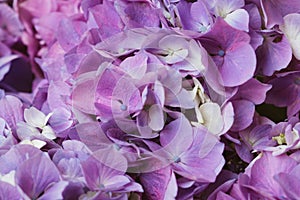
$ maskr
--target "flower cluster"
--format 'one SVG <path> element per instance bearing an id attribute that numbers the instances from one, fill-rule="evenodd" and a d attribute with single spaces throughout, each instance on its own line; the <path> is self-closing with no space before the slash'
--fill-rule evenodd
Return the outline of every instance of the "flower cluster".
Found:
<path id="1" fill-rule="evenodd" d="M 0 1 L 0 199 L 79 199 L 83 200 L 134 199 L 164 200 L 179 199 L 229 199 L 300 199 L 300 165 L 300 1 L 296 0 L 138 0 L 17 0 L 13 1 Z"/>

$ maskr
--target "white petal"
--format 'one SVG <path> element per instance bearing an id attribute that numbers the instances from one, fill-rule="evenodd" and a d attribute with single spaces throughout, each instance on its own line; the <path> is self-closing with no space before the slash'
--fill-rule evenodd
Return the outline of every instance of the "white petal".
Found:
<path id="1" fill-rule="evenodd" d="M 45 141 L 35 139 L 31 141 L 32 145 L 38 148 L 39 149 L 40 149 L 47 144 Z"/>
<path id="2" fill-rule="evenodd" d="M 188 50 L 186 49 L 181 49 L 179 50 L 173 51 L 169 53 L 170 54 L 165 57 L 163 57 L 166 63 L 168 64 L 172 64 L 185 60 L 188 55 Z"/>
<path id="3" fill-rule="evenodd" d="M 53 114 L 53 112 L 49 113 L 45 118 L 45 120 L 43 126 L 47 126 L 46 125 L 48 122 L 50 118 Z"/>
<path id="4" fill-rule="evenodd" d="M 221 110 L 219 105 L 215 103 L 210 102 L 208 103 L 202 104 L 199 109 L 204 120 L 204 126 L 206 126 L 209 131 L 214 134 L 217 135 L 222 131 L 224 125 L 223 120 L 223 118 L 221 114 Z"/>
<path id="5" fill-rule="evenodd" d="M 40 132 L 35 128 L 31 126 L 26 123 L 21 121 L 17 123 L 17 135 L 20 140 L 23 140 L 31 138 L 32 136 L 36 136 L 40 135 Z"/>
<path id="6" fill-rule="evenodd" d="M 284 17 L 284 21 L 283 25 L 280 25 L 280 28 L 283 32 L 287 38 L 292 48 L 294 56 L 299 60 L 300 60 L 300 19 L 300 14 L 294 13 L 290 14 L 289 14 Z"/>
<path id="7" fill-rule="evenodd" d="M 14 186 L 16 185 L 15 180 L 15 170 L 13 170 L 8 173 L 2 176 L 0 174 L 0 180 L 4 182 L 8 183 Z"/>
<path id="8" fill-rule="evenodd" d="M 25 109 L 24 114 L 24 118 L 27 123 L 32 126 L 38 128 L 42 128 L 44 125 L 46 117 L 45 114 L 40 111 L 34 107 L 30 107 L 29 109 Z"/>
<path id="9" fill-rule="evenodd" d="M 179 36 L 173 35 L 169 35 L 167 36 L 166 36 L 159 41 L 159 44 L 158 44 L 161 49 L 167 50 L 169 49 L 175 51 L 182 49 L 187 49 L 189 45 L 187 40 Z"/>
<path id="10" fill-rule="evenodd" d="M 42 135 L 51 140 L 52 140 L 56 138 L 56 136 L 53 130 L 50 126 L 45 126 L 42 131 Z"/>
<path id="11" fill-rule="evenodd" d="M 227 15 L 224 19 L 229 25 L 237 29 L 248 32 L 249 30 L 248 26 L 249 24 L 249 15 L 246 10 L 242 9 L 239 9 Z"/>

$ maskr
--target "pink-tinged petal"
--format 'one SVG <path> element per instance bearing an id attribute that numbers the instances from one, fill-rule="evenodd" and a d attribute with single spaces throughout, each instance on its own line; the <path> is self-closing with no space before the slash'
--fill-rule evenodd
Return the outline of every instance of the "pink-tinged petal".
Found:
<path id="1" fill-rule="evenodd" d="M 87 19 L 89 14 L 88 11 L 89 13 L 89 9 L 93 7 L 102 3 L 102 1 L 100 0 L 82 0 L 80 5 L 84 13 L 85 18 Z"/>
<path id="2" fill-rule="evenodd" d="M 16 12 L 9 6 L 5 3 L 1 3 L 0 6 L 0 42 L 2 42 L 8 45 L 12 45 L 14 43 L 18 40 L 22 33 L 23 26 L 19 20 L 19 18 Z M 2 52 L 0 53 L 1 55 L 2 53 Z"/>
<path id="3" fill-rule="evenodd" d="M 81 36 L 82 35 L 83 35 L 85 28 L 86 30 L 85 23 L 83 22 L 74 20 L 66 19 L 62 19 L 59 23 L 57 35 L 56 37 L 59 43 L 65 51 L 69 51 L 70 50 L 80 42 Z"/>
<path id="4" fill-rule="evenodd" d="M 164 200 L 169 183 L 171 181 L 172 173 L 170 167 L 166 167 L 153 172 L 143 173 L 140 175 L 139 179 L 144 188 L 145 192 L 144 197 L 148 199 L 151 199 Z"/>
<path id="5" fill-rule="evenodd" d="M 294 14 L 289 14 L 284 17 L 284 21 L 282 25 L 280 25 L 280 29 L 282 30 L 284 34 L 287 38 L 292 48 L 293 54 L 299 61 L 300 59 L 300 26 L 299 28 L 300 20 L 300 14 L 296 13 L 292 13 Z"/>
<path id="6" fill-rule="evenodd" d="M 160 23 L 159 14 L 159 10 L 153 6 L 152 6 L 147 2 L 140 2 L 136 1 L 136 2 L 131 1 L 131 2 L 116 1 L 115 5 L 116 9 L 125 25 L 129 28 L 153 27 L 159 27 Z"/>
<path id="7" fill-rule="evenodd" d="M 19 5 L 23 8 L 30 12 L 32 16 L 37 17 L 41 17 L 50 13 L 51 12 L 55 11 L 57 7 L 56 1 L 52 0 L 26 0 L 28 1 L 24 1 Z"/>
<path id="8" fill-rule="evenodd" d="M 246 128 L 252 123 L 255 110 L 255 107 L 253 103 L 247 100 L 234 100 L 232 102 L 234 109 L 234 114 L 235 112 L 234 119 L 234 123 L 230 130 L 234 131 L 238 131 L 242 130 Z"/>
<path id="9" fill-rule="evenodd" d="M 283 35 L 284 36 L 266 37 L 262 45 L 257 49 L 256 54 L 257 52 L 258 69 L 263 75 L 270 76 L 276 71 L 278 71 L 287 67 L 290 62 L 292 58 L 292 50 L 290 45 L 286 37 Z M 279 39 L 281 41 L 275 41 Z"/>
<path id="10" fill-rule="evenodd" d="M 220 44 L 220 45 L 226 49 L 234 45 L 235 44 L 243 42 L 245 43 L 249 43 L 250 39 L 249 35 L 248 34 L 244 32 L 231 27 L 225 22 L 222 18 L 218 17 L 211 31 L 204 35 L 203 36 L 204 39 L 209 39 L 214 40 Z M 210 45 L 205 44 L 205 40 L 203 44 L 203 46 L 208 50 L 209 54 L 211 49 Z"/>
<path id="11" fill-rule="evenodd" d="M 123 29 L 124 25 L 116 10 L 113 5 L 113 3 L 106 0 L 104 0 L 103 3 L 90 8 L 89 12 L 90 12 L 89 18 L 93 18 L 93 19 L 97 24 L 99 28 L 99 32 L 101 36 L 101 39 L 104 39 L 114 35 L 118 33 Z"/>
<path id="12" fill-rule="evenodd" d="M 139 91 L 137 87 L 133 83 L 132 79 L 124 75 L 120 70 L 116 69 L 112 69 L 106 68 L 102 74 L 97 84 L 95 98 L 95 105 L 97 110 L 97 114 L 98 114 L 101 120 L 107 120 L 113 118 L 113 116 L 117 117 L 125 117 L 132 113 L 140 110 L 142 106 L 141 96 Z"/>
<path id="13" fill-rule="evenodd" d="M 61 13 L 57 12 L 53 12 L 48 15 L 44 16 L 33 21 L 35 28 L 40 36 L 48 45 L 52 44 L 55 39 L 58 27 L 59 27 L 59 23 L 65 16 Z"/>
<path id="14" fill-rule="evenodd" d="M 262 83 L 260 82 L 256 79 L 252 78 L 244 84 L 240 86 L 237 93 L 237 94 L 233 97 L 237 99 L 239 98 L 251 101 L 252 102 L 257 105 L 262 103 L 264 102 L 266 98 L 266 94 L 272 87 L 271 85 Z"/>
<path id="15" fill-rule="evenodd" d="M 226 16 L 224 20 L 230 25 L 235 28 L 240 30 L 248 32 L 249 30 L 249 15 L 246 10 L 242 9 L 238 9 L 230 13 Z"/>
<path id="16" fill-rule="evenodd" d="M 131 77 L 135 79 L 139 79 L 145 75 L 147 68 L 147 64 L 148 56 L 145 54 L 141 52 L 136 55 L 135 56 L 126 58 L 120 65 L 120 67 L 124 69 Z"/>

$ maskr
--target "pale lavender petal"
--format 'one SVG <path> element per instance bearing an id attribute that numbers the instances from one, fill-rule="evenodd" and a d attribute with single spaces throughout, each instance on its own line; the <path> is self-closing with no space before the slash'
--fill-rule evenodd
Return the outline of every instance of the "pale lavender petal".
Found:
<path id="1" fill-rule="evenodd" d="M 148 58 L 145 53 L 140 53 L 136 55 L 135 56 L 126 58 L 120 65 L 120 67 L 124 69 L 132 78 L 139 79 L 145 75 L 147 68 L 147 62 Z"/>
<path id="2" fill-rule="evenodd" d="M 151 27 L 158 27 L 160 24 L 159 14 L 159 10 L 147 2 L 141 2 L 137 1 L 127 2 L 117 1 L 115 5 L 116 8 L 122 20 L 126 25 L 129 28 Z"/>
<path id="3" fill-rule="evenodd" d="M 89 18 L 93 18 L 93 19 L 97 24 L 99 28 L 99 32 L 101 36 L 101 39 L 104 39 L 113 35 L 120 32 L 123 29 L 124 25 L 121 19 L 116 10 L 112 4 L 113 3 L 106 0 L 103 3 L 90 8 L 90 13 Z"/>

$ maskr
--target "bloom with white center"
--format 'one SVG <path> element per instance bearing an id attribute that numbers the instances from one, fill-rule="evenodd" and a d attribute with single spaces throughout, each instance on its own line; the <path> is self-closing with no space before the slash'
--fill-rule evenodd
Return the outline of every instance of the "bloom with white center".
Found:
<path id="1" fill-rule="evenodd" d="M 173 64 L 185 60 L 189 53 L 188 49 L 188 45 L 189 47 L 188 41 L 183 38 L 179 36 L 170 35 L 163 38 L 159 41 L 159 47 L 163 49 L 166 54 L 166 56 L 162 57 L 164 61 L 168 64 Z"/>
<path id="2" fill-rule="evenodd" d="M 206 94 L 205 95 L 204 89 L 200 82 L 197 79 L 193 78 L 193 79 L 195 86 L 192 91 L 193 98 L 195 103 L 195 110 L 197 121 L 198 122 L 192 122 L 192 126 L 193 125 L 197 127 L 202 125 L 206 127 L 211 133 L 217 136 L 220 136 L 226 132 L 231 126 L 233 122 L 233 109 L 231 104 L 225 105 L 224 109 L 228 110 L 229 116 L 225 116 L 221 109 L 221 107 L 216 103 L 212 102 Z"/>
<path id="3" fill-rule="evenodd" d="M 17 125 L 17 132 L 18 136 L 21 140 L 30 139 L 30 137 L 35 136 L 40 136 L 40 135 L 48 139 L 52 140 L 56 138 L 56 136 L 52 128 L 48 125 L 47 124 L 49 119 L 52 115 L 52 113 L 50 113 L 46 116 L 45 114 L 34 107 L 30 107 L 29 109 L 25 109 L 24 112 L 24 116 L 25 122 L 19 122 Z"/>
<path id="4" fill-rule="evenodd" d="M 295 150 L 300 148 L 300 137 L 299 133 L 300 127 L 300 123 L 297 123 L 292 129 L 292 126 L 290 124 L 285 128 L 283 133 L 281 133 L 277 136 L 272 137 L 272 139 L 276 141 L 278 145 L 273 147 L 267 147 L 265 150 L 274 152 L 271 154 L 274 156 L 276 156 L 285 153 L 290 150 Z"/>

